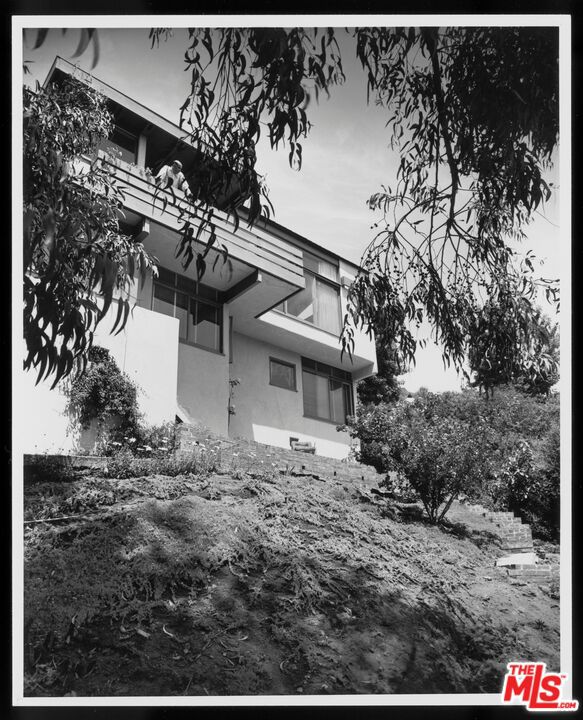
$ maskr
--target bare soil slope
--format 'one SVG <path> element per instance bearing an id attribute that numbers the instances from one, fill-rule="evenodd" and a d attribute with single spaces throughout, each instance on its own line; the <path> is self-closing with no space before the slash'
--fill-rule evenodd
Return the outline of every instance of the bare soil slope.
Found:
<path id="1" fill-rule="evenodd" d="M 550 670 L 559 670 L 559 608 L 557 582 L 541 585 L 513 579 L 494 566 L 499 541 L 485 527 L 472 527 L 470 514 L 454 507 L 455 522 L 442 530 L 424 523 L 416 507 L 400 507 L 340 479 L 321 481 L 307 475 L 241 473 L 208 477 L 150 477 L 124 481 L 88 476 L 66 483 L 36 483 L 25 490 L 25 693 L 32 696 L 196 695 L 499 692 L 507 661 L 544 660 Z"/>

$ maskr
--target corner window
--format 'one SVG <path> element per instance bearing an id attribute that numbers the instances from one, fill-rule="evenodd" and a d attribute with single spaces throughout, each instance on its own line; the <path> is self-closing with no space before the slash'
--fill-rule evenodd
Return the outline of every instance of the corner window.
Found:
<path id="1" fill-rule="evenodd" d="M 304 411 L 304 416 L 342 424 L 346 422 L 346 417 L 353 414 L 352 385 L 352 377 L 350 373 L 306 358 L 302 358 L 302 376 Z"/>
<path id="2" fill-rule="evenodd" d="M 159 267 L 159 276 L 154 282 L 152 310 L 180 319 L 179 336 L 180 341 L 218 352 L 222 352 L 222 322 L 223 314 L 222 305 L 219 300 L 219 292 L 188 278 L 169 271 Z"/>
<path id="3" fill-rule="evenodd" d="M 270 358 L 269 370 L 270 374 L 270 384 L 277 387 L 295 391 L 296 389 L 296 369 L 294 364 L 288 363 L 274 358 Z"/>
<path id="4" fill-rule="evenodd" d="M 306 283 L 306 287 L 277 307 L 280 311 L 335 334 L 339 334 L 341 324 L 340 291 L 338 283 L 338 267 L 334 264 L 304 250 L 304 275 Z"/>

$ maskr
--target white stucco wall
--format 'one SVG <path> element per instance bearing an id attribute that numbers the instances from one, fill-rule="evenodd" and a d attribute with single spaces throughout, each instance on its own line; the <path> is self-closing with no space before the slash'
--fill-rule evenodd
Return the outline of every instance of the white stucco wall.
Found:
<path id="1" fill-rule="evenodd" d="M 95 335 L 94 344 L 107 348 L 118 365 L 139 388 L 138 401 L 146 422 L 152 426 L 174 420 L 176 412 L 176 403 L 178 355 L 178 336 L 179 320 L 136 306 L 129 317 L 125 329 L 118 335 L 113 335 L 109 332 L 111 325 L 107 318 L 101 323 Z"/>
<path id="2" fill-rule="evenodd" d="M 78 450 L 79 432 L 70 426 L 70 421 L 65 411 L 67 398 L 60 388 L 50 390 L 51 382 L 44 381 L 35 387 L 36 377 L 35 371 L 21 373 L 14 387 L 13 420 L 13 445 L 16 456 L 16 447 L 21 453 L 39 454 L 44 453 L 69 454 Z"/>
<path id="3" fill-rule="evenodd" d="M 118 307 L 114 307 L 98 327 L 93 344 L 107 348 L 118 365 L 139 387 L 138 402 L 146 423 L 154 425 L 174 420 L 176 412 L 176 402 L 178 355 L 178 320 L 136 306 L 124 329 L 118 336 L 109 334 Z M 53 390 L 49 389 L 53 380 L 45 381 L 35 386 L 36 377 L 33 372 L 23 373 L 18 379 L 14 413 L 15 421 L 14 431 L 18 434 L 18 443 L 23 453 L 62 453 L 67 454 L 91 449 L 92 435 L 80 432 L 71 422 L 66 412 L 67 398 L 65 391 L 67 379 Z"/>
<path id="4" fill-rule="evenodd" d="M 200 422 L 215 432 L 226 436 L 228 432 L 228 404 L 229 384 L 228 355 L 210 352 L 200 348 L 180 343 L 178 370 L 178 404 L 188 413 L 187 422 Z"/>
<path id="5" fill-rule="evenodd" d="M 229 433 L 232 437 L 243 437 L 267 444 L 288 448 L 290 436 L 306 441 L 315 441 L 317 454 L 335 458 L 346 458 L 350 449 L 350 438 L 347 432 L 338 432 L 335 424 L 304 417 L 302 385 L 301 354 L 280 348 L 234 332 L 233 339 L 233 362 L 230 367 L 231 377 L 239 378 L 241 382 L 235 389 L 234 402 L 236 413 L 231 419 Z M 269 383 L 269 357 L 295 364 L 297 389 L 293 391 L 273 386 Z"/>

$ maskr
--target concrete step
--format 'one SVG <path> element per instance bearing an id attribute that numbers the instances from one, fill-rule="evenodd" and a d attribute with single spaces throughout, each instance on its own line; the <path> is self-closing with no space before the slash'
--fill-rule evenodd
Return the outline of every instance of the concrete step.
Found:
<path id="1" fill-rule="evenodd" d="M 468 505 L 466 507 L 469 512 L 475 514 L 482 514 L 487 511 L 486 510 L 485 508 L 480 505 Z"/>
<path id="2" fill-rule="evenodd" d="M 511 578 L 519 578 L 532 582 L 547 581 L 553 577 L 553 572 L 550 565 L 533 567 L 528 565 L 526 566 L 519 566 L 507 570 L 508 576 Z"/>
<path id="3" fill-rule="evenodd" d="M 509 511 L 485 511 L 483 515 L 489 519 L 497 520 L 500 519 L 508 519 L 510 520 L 515 518 L 514 513 Z"/>
<path id="4" fill-rule="evenodd" d="M 535 552 L 525 552 L 517 553 L 499 558 L 496 562 L 496 566 L 513 568 L 520 567 L 531 567 L 536 565 L 537 559 Z"/>
<path id="5" fill-rule="evenodd" d="M 518 517 L 514 516 L 511 518 L 502 518 L 491 520 L 497 525 L 503 527 L 513 527 L 522 525 L 522 520 Z"/>
<path id="6" fill-rule="evenodd" d="M 508 539 L 528 537 L 532 537 L 532 531 L 529 525 L 523 525 L 510 528 L 502 528 L 499 534 L 501 538 Z"/>
<path id="7" fill-rule="evenodd" d="M 534 548 L 533 543 L 521 543 L 517 542 L 515 543 L 508 543 L 502 545 L 502 551 L 505 552 L 517 553 L 524 552 L 533 552 Z"/>

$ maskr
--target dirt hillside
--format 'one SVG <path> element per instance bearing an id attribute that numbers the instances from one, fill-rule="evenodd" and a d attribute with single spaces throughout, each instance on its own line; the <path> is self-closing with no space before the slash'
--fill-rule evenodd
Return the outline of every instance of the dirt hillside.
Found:
<path id="1" fill-rule="evenodd" d="M 69 482 L 38 482 L 25 488 L 25 694 L 35 696 L 197 695 L 499 692 L 508 660 L 544 660 L 549 670 L 559 670 L 559 614 L 558 581 L 539 583 L 510 577 L 493 563 L 499 555 L 499 540 L 460 506 L 453 507 L 450 525 L 440 529 L 424 523 L 418 507 L 399 505 L 378 496 L 355 481 L 279 473 L 274 470 L 198 477 L 150 477 L 122 480 L 86 475 Z M 538 548 L 555 559 L 558 547 Z"/>

